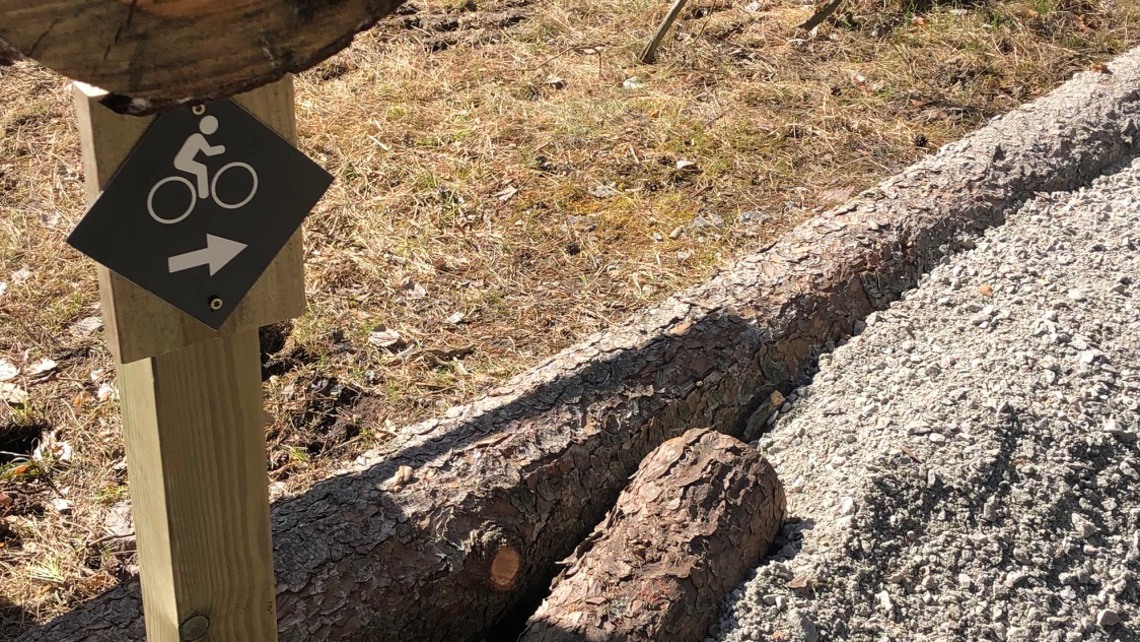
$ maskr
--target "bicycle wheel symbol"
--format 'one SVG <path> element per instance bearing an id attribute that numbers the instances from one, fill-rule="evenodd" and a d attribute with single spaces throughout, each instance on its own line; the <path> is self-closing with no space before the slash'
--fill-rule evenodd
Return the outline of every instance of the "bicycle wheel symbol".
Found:
<path id="1" fill-rule="evenodd" d="M 189 179 L 179 176 L 170 176 L 160 180 L 153 186 L 148 194 L 147 203 L 148 212 L 155 221 L 164 224 L 176 224 L 186 219 L 193 211 L 198 200 L 195 188 Z M 229 210 L 238 209 L 249 203 L 255 196 L 259 187 L 259 179 L 257 173 L 249 164 L 242 162 L 231 162 L 220 168 L 213 176 L 210 185 L 210 197 L 218 206 Z M 244 198 L 234 202 L 223 201 L 218 195 L 217 191 L 218 182 L 222 175 L 232 169 L 244 169 L 250 175 L 251 185 L 249 192 Z M 184 185 L 188 203 L 184 210 L 171 212 L 164 211 L 160 212 L 155 210 L 155 196 L 159 189 L 168 184 Z"/>
<path id="2" fill-rule="evenodd" d="M 187 218 L 192 212 L 195 206 L 197 199 L 194 187 L 188 179 L 177 176 L 170 176 L 159 181 L 152 187 L 148 195 L 147 203 L 148 211 L 153 219 L 160 223 L 167 224 L 175 224 Z M 155 211 L 154 200 L 156 194 L 161 187 L 167 183 L 184 184 L 188 198 L 188 204 L 185 210 L 179 214 L 172 216 L 165 216 Z"/>
<path id="3" fill-rule="evenodd" d="M 244 206 L 250 202 L 256 194 L 259 186 L 257 173 L 249 164 L 242 162 L 232 162 L 222 166 L 213 177 L 211 183 L 211 196 L 213 201 L 219 206 L 225 209 L 238 209 Z M 219 180 L 226 171 L 235 168 L 240 168 L 246 170 L 250 176 L 252 182 L 250 190 L 247 196 L 243 199 L 233 203 L 227 203 L 222 201 L 218 194 L 217 184 Z"/>

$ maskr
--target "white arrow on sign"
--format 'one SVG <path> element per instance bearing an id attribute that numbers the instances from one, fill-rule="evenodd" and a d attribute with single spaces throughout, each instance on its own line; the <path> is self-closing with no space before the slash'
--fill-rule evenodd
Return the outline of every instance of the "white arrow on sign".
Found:
<path id="1" fill-rule="evenodd" d="M 212 276 L 228 263 L 248 246 L 245 244 L 216 236 L 207 233 L 206 238 L 206 248 L 174 256 L 168 258 L 168 266 L 171 273 L 207 265 L 209 266 L 209 274 Z"/>

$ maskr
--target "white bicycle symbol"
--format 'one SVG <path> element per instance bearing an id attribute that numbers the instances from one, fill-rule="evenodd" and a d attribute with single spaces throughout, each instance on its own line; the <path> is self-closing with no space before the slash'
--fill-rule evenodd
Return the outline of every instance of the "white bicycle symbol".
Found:
<path id="1" fill-rule="evenodd" d="M 169 176 L 160 180 L 152 186 L 147 198 L 147 209 L 152 218 L 161 224 L 176 224 L 186 219 L 193 211 L 198 200 L 209 198 L 220 207 L 230 210 L 238 209 L 249 203 L 256 195 L 259 185 L 258 175 L 252 166 L 243 162 L 231 162 L 222 166 L 211 178 L 205 164 L 199 162 L 195 159 L 199 153 L 205 153 L 208 157 L 226 152 L 223 145 L 211 146 L 204 136 L 216 132 L 218 127 L 218 120 L 212 116 L 204 116 L 199 123 L 200 133 L 191 134 L 174 160 L 175 168 L 195 176 L 197 180 L 197 186 L 189 179 L 183 176 Z M 242 169 L 249 173 L 252 183 L 249 193 L 243 199 L 232 202 L 223 201 L 218 195 L 217 186 L 220 178 L 230 169 Z M 167 212 L 160 213 L 155 210 L 155 196 L 159 189 L 168 184 L 184 185 L 189 194 L 189 203 L 183 211 L 172 216 Z M 205 111 L 204 107 L 193 107 L 193 114 L 202 115 Z"/>

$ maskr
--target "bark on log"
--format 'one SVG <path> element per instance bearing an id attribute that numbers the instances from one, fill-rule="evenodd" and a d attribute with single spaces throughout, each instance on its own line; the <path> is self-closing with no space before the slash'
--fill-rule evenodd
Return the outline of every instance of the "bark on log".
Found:
<path id="1" fill-rule="evenodd" d="M 784 517 L 786 505 L 783 488 L 774 469 L 755 448 L 731 437 L 705 429 L 695 429 L 664 443 L 645 460 L 602 524 L 580 545 L 552 586 L 551 593 L 531 618 L 518 642 L 589 642 L 605 640 L 628 642 L 700 642 L 708 633 L 725 595 L 742 581 L 772 543 Z"/>
<path id="2" fill-rule="evenodd" d="M 710 282 L 671 299 L 607 333 L 591 337 L 446 417 L 405 429 L 386 451 L 372 453 L 300 496 L 277 502 L 273 519 L 281 642 L 473 640 L 521 599 L 545 589 L 556 572 L 555 561 L 566 557 L 607 511 L 643 457 L 662 442 L 697 424 L 735 433 L 755 432 L 772 410 L 768 397 L 777 388 L 786 392 L 809 371 L 826 344 L 850 333 L 854 322 L 887 305 L 950 250 L 956 237 L 1000 222 L 1007 209 L 1041 191 L 1067 190 L 1085 184 L 1115 162 L 1136 155 L 1140 100 L 1140 52 L 1135 51 L 1109 65 L 1112 74 L 1086 74 L 1045 99 L 1001 119 L 834 210 L 805 223 L 771 247 L 741 259 Z M 19 639 L 25 642 L 133 642 L 143 640 L 137 586 L 127 584 Z M 504 548 L 518 555 L 518 568 L 507 583 L 489 578 L 504 566 Z M 369 422 L 368 404 L 360 405 L 356 421 Z"/>
<path id="3" fill-rule="evenodd" d="M 348 45 L 354 36 L 397 8 L 401 0 L 0 0 L 0 62 L 15 50 L 64 75 L 112 92 L 103 102 L 119 112 L 145 114 L 191 102 L 203 102 L 245 91 L 313 66 Z"/>

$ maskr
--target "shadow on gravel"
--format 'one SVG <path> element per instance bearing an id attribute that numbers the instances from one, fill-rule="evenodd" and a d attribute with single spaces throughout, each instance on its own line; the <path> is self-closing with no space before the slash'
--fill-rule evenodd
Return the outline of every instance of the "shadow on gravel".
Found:
<path id="1" fill-rule="evenodd" d="M 1064 554 L 1042 555 L 1042 548 L 1024 548 L 1021 527 L 1032 533 L 1053 532 L 1057 537 L 1043 546 L 1056 545 L 1055 551 L 1061 551 L 1060 543 L 1073 531 L 1073 513 L 1092 514 L 1099 532 L 1118 532 L 1121 525 L 1104 524 L 1106 494 L 1095 507 L 1087 504 L 1089 489 L 1098 488 L 1098 476 L 1117 467 L 1125 454 L 1119 445 L 1110 441 L 1097 444 L 1083 442 L 1065 457 L 1078 463 L 1063 468 L 1062 480 L 1043 474 L 1033 463 L 1049 468 L 1050 462 L 1032 462 L 1016 456 L 1023 442 L 1032 438 L 1044 453 L 1072 448 L 1054 438 L 1044 439 L 1033 426 L 1051 419 L 1017 409 L 1002 411 L 1001 428 L 990 435 L 997 448 L 985 451 L 983 460 L 948 479 L 934 472 L 939 462 L 918 462 L 901 453 L 894 456 L 873 478 L 874 490 L 866 494 L 866 503 L 859 515 L 868 521 L 856 530 L 875 534 L 873 541 L 855 540 L 848 549 L 849 567 L 836 569 L 836 574 L 861 577 L 859 591 L 869 601 L 881 590 L 899 590 L 898 585 L 914 584 L 920 574 L 947 572 L 937 580 L 955 586 L 955 573 L 965 565 L 973 571 L 1006 578 L 1029 567 L 1034 571 L 1009 585 L 1005 582 L 975 584 L 971 590 L 990 603 L 1015 603 L 1019 589 L 1044 588 L 1052 594 L 1050 608 L 1055 615 L 1065 602 L 1082 601 L 1105 588 L 1098 583 L 1079 580 L 1098 541 L 1091 539 L 1094 549 L 1070 547 Z M 836 639 L 870 639 L 883 631 L 851 627 L 848 621 L 830 622 Z M 964 608 L 960 622 L 954 622 L 955 634 L 962 635 L 992 623 L 987 614 L 970 613 Z M 1137 642 L 1140 638 L 1128 620 L 1101 633 L 1104 639 Z M 947 538 L 968 538 L 973 544 L 960 562 L 954 543 L 927 549 L 923 545 Z M 1132 581 L 1119 600 L 1122 604 L 1140 604 L 1140 587 Z M 923 570 L 909 565 L 935 549 L 941 561 Z M 1026 495 L 1026 488 L 1015 489 L 1027 479 L 1044 488 L 1046 495 Z M 1063 618 L 1074 623 L 1082 621 L 1083 613 L 1074 613 Z M 1045 502 L 1049 508 L 1033 514 Z"/>
<path id="2" fill-rule="evenodd" d="M 1010 491 L 1009 479 L 1017 474 L 1012 462 L 1012 456 L 1024 432 L 1015 416 L 1006 412 L 1000 430 L 992 435 L 998 450 L 991 453 L 993 464 L 977 470 L 963 470 L 953 479 L 943 478 L 923 461 L 916 461 L 900 451 L 887 461 L 879 474 L 872 477 L 873 490 L 867 491 L 859 516 L 859 532 L 876 534 L 873 541 L 853 541 L 844 562 L 849 567 L 835 569 L 837 576 L 861 575 L 861 592 L 870 596 L 899 581 L 899 576 L 910 570 L 900 563 L 915 557 L 911 549 L 934 539 L 937 524 L 945 524 L 952 515 L 969 515 L 965 519 L 969 528 L 976 528 L 982 518 L 985 502 L 992 497 L 1004 498 Z M 852 621 L 835 621 L 830 623 L 837 639 L 860 638 L 877 635 L 880 631 L 850 626 Z M 971 495 L 966 489 L 981 487 L 988 489 L 984 495 Z M 966 626 L 954 623 L 962 628 L 957 634 L 969 633 Z M 906 511 L 896 510 L 905 505 Z"/>

